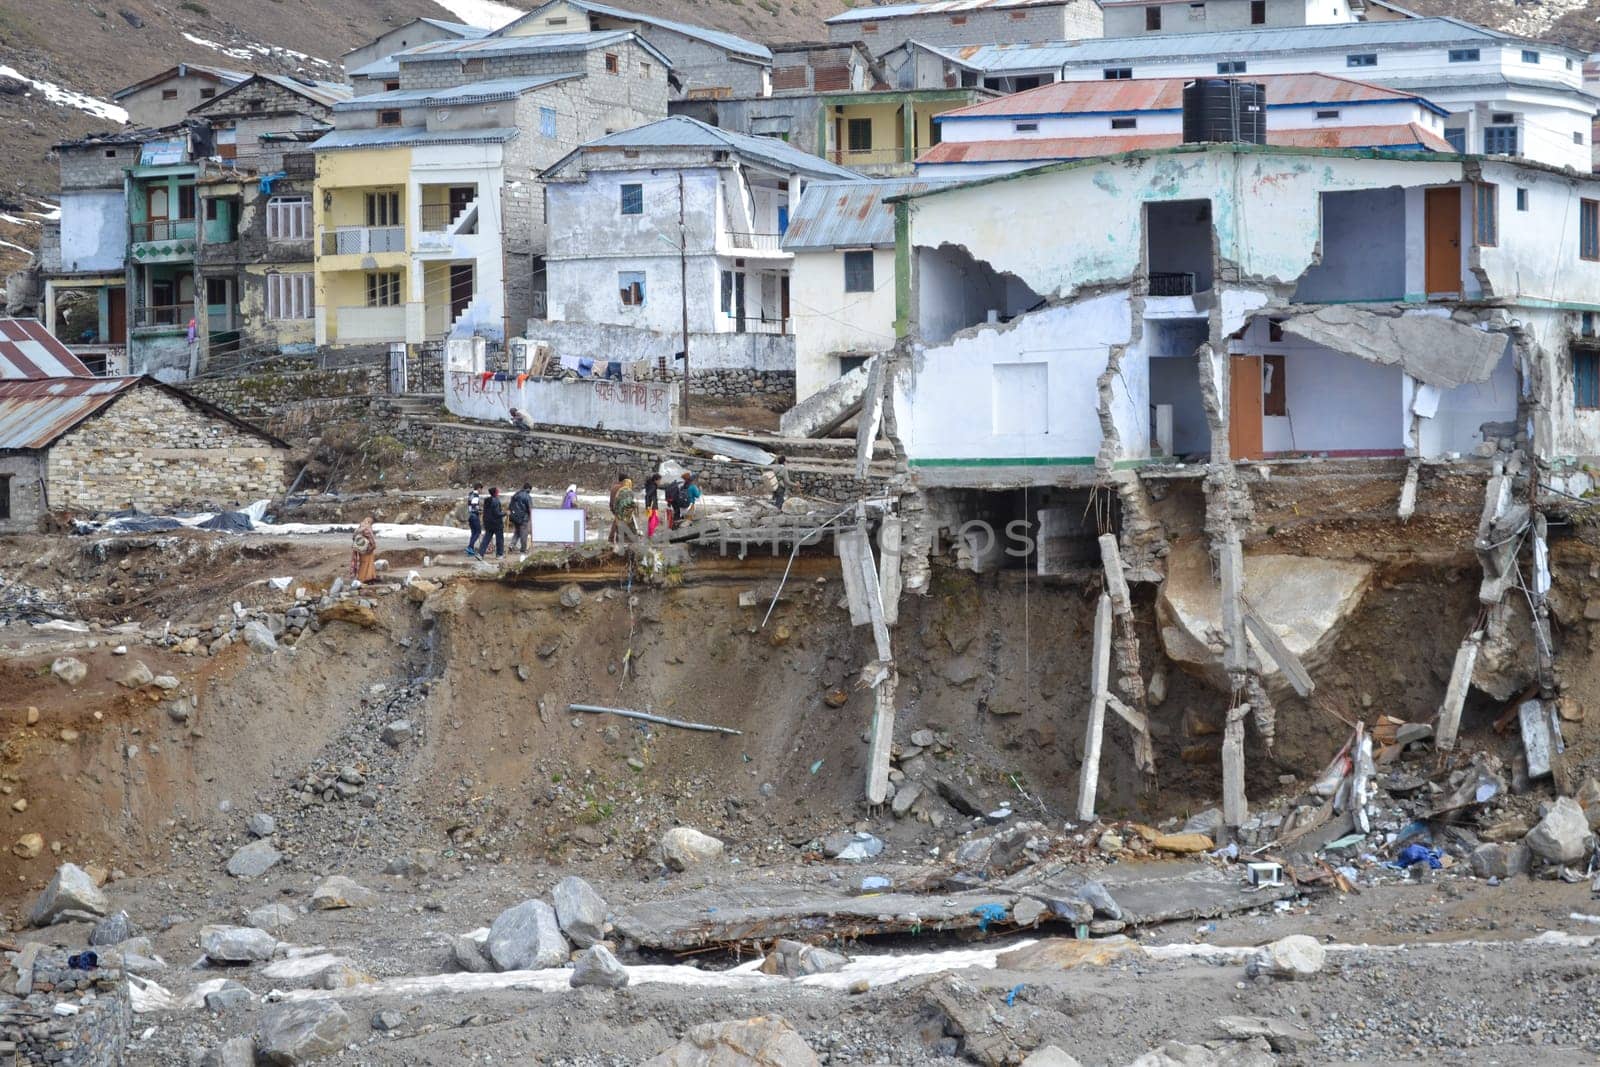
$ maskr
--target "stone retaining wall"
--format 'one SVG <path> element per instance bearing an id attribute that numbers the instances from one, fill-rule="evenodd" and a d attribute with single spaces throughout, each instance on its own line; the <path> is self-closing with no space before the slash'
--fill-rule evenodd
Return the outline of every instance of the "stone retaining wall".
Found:
<path id="1" fill-rule="evenodd" d="M 241 418 L 249 420 L 269 420 L 309 399 L 381 395 L 388 391 L 387 365 L 369 364 L 323 369 L 307 366 L 304 360 L 285 359 L 253 367 L 249 374 L 192 380 L 183 384 L 185 389 Z"/>
<path id="2" fill-rule="evenodd" d="M 132 1019 L 128 990 L 120 969 L 104 966 L 92 971 L 71 970 L 66 966 L 67 952 L 44 947 L 28 969 L 27 994 L 6 996 L 0 999 L 0 1062 L 55 1067 L 119 1067 L 125 1060 Z M 26 952 L 11 954 L 13 970 Z M 57 1014 L 58 1004 L 74 1010 L 67 1014 Z M 7 992 L 18 987 L 7 985 Z"/>

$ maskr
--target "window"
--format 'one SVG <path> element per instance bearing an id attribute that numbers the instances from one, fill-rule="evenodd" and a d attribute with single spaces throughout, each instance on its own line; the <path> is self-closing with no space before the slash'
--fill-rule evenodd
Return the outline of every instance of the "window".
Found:
<path id="1" fill-rule="evenodd" d="M 105 158 L 116 158 L 118 152 L 114 149 L 105 149 L 104 154 Z"/>
<path id="2" fill-rule="evenodd" d="M 1574 66 L 1574 61 L 1570 58 L 1565 58 L 1565 69 L 1569 71 L 1573 70 Z"/>
<path id="3" fill-rule="evenodd" d="M 733 299 L 735 287 L 735 272 L 730 270 L 722 270 L 720 274 L 720 311 L 726 315 L 733 315 Z"/>
<path id="4" fill-rule="evenodd" d="M 176 89 L 164 89 L 161 94 L 161 100 L 176 100 L 178 94 Z"/>
<path id="5" fill-rule="evenodd" d="M 1193 20 L 1204 20 L 1206 16 L 1205 4 L 1202 2 L 1189 3 L 1189 17 Z"/>
<path id="6" fill-rule="evenodd" d="M 1266 0 L 1252 0 L 1250 11 L 1250 21 L 1252 25 L 1263 25 L 1267 22 L 1266 13 Z"/>
<path id="7" fill-rule="evenodd" d="M 1521 58 L 1522 62 L 1530 64 L 1539 64 L 1541 60 L 1541 54 L 1537 50 L 1526 49 L 1521 51 Z"/>
<path id="8" fill-rule="evenodd" d="M 1515 123 L 1517 117 L 1512 113 L 1493 113 L 1491 116 L 1491 123 L 1498 125 L 1510 125 Z"/>
<path id="9" fill-rule="evenodd" d="M 178 218 L 188 220 L 195 218 L 197 206 L 196 199 L 196 189 L 194 185 L 179 185 L 178 190 Z"/>
<path id="10" fill-rule="evenodd" d="M 1581 350 L 1575 350 L 1573 354 L 1574 374 L 1574 407 L 1581 409 L 1589 409 L 1600 408 L 1600 352 Z"/>
<path id="11" fill-rule="evenodd" d="M 873 251 L 848 251 L 843 254 L 844 264 L 844 290 L 848 293 L 869 293 L 874 291 Z"/>
<path id="12" fill-rule="evenodd" d="M 217 91 L 213 88 L 203 88 L 199 90 L 199 99 L 211 99 L 215 97 Z"/>
<path id="13" fill-rule="evenodd" d="M 399 209 L 399 194 L 396 190 L 387 192 L 369 193 L 365 196 L 367 225 L 374 227 L 390 227 L 402 225 Z"/>
<path id="14" fill-rule="evenodd" d="M 207 221 L 218 221 L 222 216 L 221 208 L 222 198 L 218 197 L 208 197 L 204 199 L 204 216 Z"/>
<path id="15" fill-rule="evenodd" d="M 647 78 L 651 75 L 651 67 L 649 63 L 645 62 L 640 62 L 640 76 Z"/>
<path id="16" fill-rule="evenodd" d="M 1316 111 L 1315 116 L 1316 120 L 1334 120 L 1339 118 L 1341 113 L 1339 109 L 1325 109 Z"/>
<path id="17" fill-rule="evenodd" d="M 539 111 L 541 136 L 552 139 L 557 137 L 557 118 L 555 109 L 550 107 L 540 107 Z"/>
<path id="18" fill-rule="evenodd" d="M 400 84 L 398 80 L 389 80 L 384 82 L 384 91 L 389 92 L 398 91 L 400 87 Z"/>
<path id="19" fill-rule="evenodd" d="M 309 240 L 312 234 L 311 209 L 310 199 L 305 196 L 279 196 L 268 199 L 265 222 L 266 236 L 271 240 L 294 241 Z"/>
<path id="20" fill-rule="evenodd" d="M 1580 199 L 1580 257 L 1586 260 L 1600 260 L 1600 201 L 1588 199 Z"/>
<path id="21" fill-rule="evenodd" d="M 1131 79 L 1133 75 L 1132 68 L 1128 67 L 1119 67 L 1115 68 L 1104 68 L 1102 77 L 1106 80 L 1127 80 Z"/>
<path id="22" fill-rule="evenodd" d="M 366 302 L 368 307 L 392 307 L 401 305 L 401 274 L 397 271 L 366 273 Z"/>
<path id="23" fill-rule="evenodd" d="M 486 61 L 482 58 L 467 59 L 462 61 L 462 68 L 464 73 L 483 73 L 486 69 Z"/>
<path id="24" fill-rule="evenodd" d="M 861 31 L 863 34 L 870 33 L 877 33 L 879 28 L 878 23 L 863 23 L 861 27 Z"/>
<path id="25" fill-rule="evenodd" d="M 230 279 L 213 277 L 205 279 L 205 302 L 207 306 L 220 307 L 226 307 L 231 304 L 231 290 Z"/>
<path id="26" fill-rule="evenodd" d="M 309 319 L 314 317 L 314 275 L 310 272 L 269 274 L 266 279 L 266 314 L 269 319 Z"/>
<path id="27" fill-rule="evenodd" d="M 1574 144 L 1581 145 L 1584 143 L 1584 134 L 1580 131 L 1575 131 L 1572 136 Z"/>
<path id="28" fill-rule="evenodd" d="M 1476 48 L 1465 48 L 1461 49 L 1452 49 L 1448 51 L 1448 61 L 1453 63 L 1466 62 L 1476 62 L 1480 60 L 1480 50 Z"/>
<path id="29" fill-rule="evenodd" d="M 847 125 L 848 149 L 852 152 L 866 152 L 872 150 L 872 121 L 867 118 L 848 119 Z"/>
<path id="30" fill-rule="evenodd" d="M 949 21 L 952 26 L 966 25 L 967 21 L 967 17 L 963 15 L 951 16 Z"/>
<path id="31" fill-rule="evenodd" d="M 645 302 L 645 274 L 641 272 L 634 272 L 627 271 L 618 273 L 619 292 L 621 304 L 626 307 L 635 307 L 642 306 Z"/>
<path id="32" fill-rule="evenodd" d="M 1456 153 L 1463 154 L 1467 152 L 1466 138 L 1468 133 L 1465 128 L 1445 128 L 1444 133 L 1445 139 Z"/>
<path id="33" fill-rule="evenodd" d="M 380 126 L 397 126 L 401 125 L 402 119 L 402 113 L 398 110 L 383 110 L 379 112 L 378 122 Z"/>
<path id="34" fill-rule="evenodd" d="M 1039 129 L 1039 123 L 1035 121 L 1019 121 L 1013 123 L 1014 132 L 1019 133 L 1026 133 L 1037 132 Z"/>
<path id="35" fill-rule="evenodd" d="M 1145 9 L 1145 27 L 1147 32 L 1152 32 L 1159 31 L 1162 27 L 1162 12 L 1160 6 L 1147 6 Z"/>
<path id="36" fill-rule="evenodd" d="M 568 19 L 564 15 L 559 17 L 550 17 L 545 20 L 547 26 L 563 26 L 568 23 Z"/>
<path id="37" fill-rule="evenodd" d="M 1474 214 L 1476 243 L 1481 247 L 1492 247 L 1498 244 L 1498 229 L 1497 206 L 1498 185 L 1481 182 L 1475 185 L 1475 207 Z"/>
<path id="38" fill-rule="evenodd" d="M 1269 355 L 1263 357 L 1263 415 L 1282 417 L 1287 416 L 1286 387 L 1286 357 L 1282 355 Z"/>
<path id="39" fill-rule="evenodd" d="M 605 60 L 605 71 L 610 74 L 617 74 L 620 68 L 619 59 L 616 53 L 606 53 L 604 58 Z"/>
<path id="40" fill-rule="evenodd" d="M 1111 130 L 1128 130 L 1137 128 L 1137 118 L 1128 117 L 1126 118 L 1113 118 L 1110 123 Z"/>
<path id="41" fill-rule="evenodd" d="M 1484 153 L 1490 155 L 1518 155 L 1518 128 L 1513 125 L 1492 125 L 1485 127 L 1483 133 Z"/>
<path id="42" fill-rule="evenodd" d="M 1357 68 L 1362 67 L 1375 67 L 1377 63 L 1377 53 L 1353 53 L 1346 56 L 1347 67 Z"/>
<path id="43" fill-rule="evenodd" d="M 1217 64 L 1217 73 L 1222 75 L 1231 74 L 1242 74 L 1246 72 L 1247 66 L 1245 61 L 1233 60 L 1235 61 L 1222 61 Z"/>
<path id="44" fill-rule="evenodd" d="M 1525 212 L 1529 210 L 1529 190 L 1523 186 L 1516 189 L 1516 210 L 1520 212 Z"/>
<path id="45" fill-rule="evenodd" d="M 0 475 L 0 520 L 8 520 L 12 518 L 11 499 L 11 490 L 12 474 Z"/>
<path id="46" fill-rule="evenodd" d="M 1010 18 L 1015 21 L 1020 21 L 1026 19 L 1027 12 L 1013 11 L 1008 14 Z"/>
<path id="47" fill-rule="evenodd" d="M 620 186 L 620 213 L 624 215 L 642 215 L 643 210 L 642 189 L 642 184 L 636 183 L 625 183 Z"/>

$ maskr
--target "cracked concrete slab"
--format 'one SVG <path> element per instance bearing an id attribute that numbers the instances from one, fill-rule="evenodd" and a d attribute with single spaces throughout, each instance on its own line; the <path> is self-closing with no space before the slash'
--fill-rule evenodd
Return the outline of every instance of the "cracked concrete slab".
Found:
<path id="1" fill-rule="evenodd" d="M 1506 334 L 1482 330 L 1447 317 L 1432 315 L 1406 315 L 1341 305 L 1293 315 L 1282 322 L 1283 333 L 1378 365 L 1397 365 L 1417 380 L 1444 390 L 1487 380 L 1505 355 L 1511 340 Z"/>

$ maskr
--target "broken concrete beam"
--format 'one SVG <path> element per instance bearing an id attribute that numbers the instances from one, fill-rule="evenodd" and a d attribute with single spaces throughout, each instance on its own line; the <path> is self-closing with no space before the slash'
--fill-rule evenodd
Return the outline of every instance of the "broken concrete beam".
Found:
<path id="1" fill-rule="evenodd" d="M 779 422 L 779 434 L 784 437 L 815 438 L 828 435 L 858 414 L 872 364 L 882 361 L 882 357 L 873 356 L 863 365 L 840 377 L 826 387 L 809 396 L 781 415 Z"/>
<path id="2" fill-rule="evenodd" d="M 1435 734 L 1435 746 L 1438 751 L 1446 752 L 1454 749 L 1465 700 L 1470 686 L 1479 648 L 1479 638 L 1475 633 L 1463 641 L 1456 654 L 1445 697 L 1439 713 Z"/>
<path id="3" fill-rule="evenodd" d="M 898 606 L 902 588 L 901 563 L 902 525 L 899 515 L 885 514 L 882 520 L 879 531 L 879 588 L 884 621 L 891 627 L 898 623 Z"/>
<path id="4" fill-rule="evenodd" d="M 1276 664 L 1283 676 L 1300 697 L 1307 699 L 1315 689 L 1314 683 L 1301 661 L 1284 643 L 1277 633 L 1252 610 L 1247 609 L 1244 614 L 1244 624 L 1269 658 Z"/>
<path id="5" fill-rule="evenodd" d="M 1224 646 L 1224 668 L 1230 675 L 1248 669 L 1249 659 L 1244 627 L 1243 594 L 1244 572 L 1242 550 L 1237 533 L 1230 527 L 1219 553 L 1220 614 Z"/>
<path id="6" fill-rule="evenodd" d="M 1250 709 L 1248 704 L 1242 704 L 1228 712 L 1221 750 L 1223 785 L 1223 813 L 1225 825 L 1233 829 L 1240 826 L 1249 818 L 1245 782 L 1244 737 L 1244 720 Z"/>
<path id="7" fill-rule="evenodd" d="M 707 435 L 702 435 L 691 438 L 690 445 L 694 450 L 713 456 L 720 456 L 737 461 L 750 463 L 763 466 L 771 465 L 776 458 L 774 454 L 753 444 L 730 438 Z"/>
<path id="8" fill-rule="evenodd" d="M 1076 814 L 1080 822 L 1093 821 L 1106 707 L 1110 698 L 1109 681 L 1111 646 L 1112 608 L 1110 595 L 1102 594 L 1098 601 L 1094 625 L 1091 668 L 1091 703 L 1087 724 Z"/>
<path id="9" fill-rule="evenodd" d="M 862 556 L 870 556 L 870 548 L 865 530 L 858 527 L 838 534 L 836 538 L 837 553 L 840 559 L 843 582 L 852 626 L 860 626 L 869 623 L 871 619 L 863 576 Z"/>
<path id="10" fill-rule="evenodd" d="M 887 797 L 895 718 L 895 693 L 899 676 L 890 670 L 874 689 L 874 709 L 869 735 L 868 771 L 865 794 L 869 803 L 875 805 L 883 804 Z"/>
<path id="11" fill-rule="evenodd" d="M 1506 334 L 1486 331 L 1447 317 L 1404 314 L 1337 304 L 1287 318 L 1280 323 L 1283 333 L 1377 365 L 1400 365 L 1405 372 L 1420 382 L 1446 390 L 1488 380 L 1512 343 Z"/>
<path id="12" fill-rule="evenodd" d="M 1538 779 L 1551 774 L 1557 746 L 1552 716 L 1544 701 L 1536 698 L 1522 702 L 1518 707 L 1519 730 L 1523 744 L 1529 779 Z"/>
<path id="13" fill-rule="evenodd" d="M 1415 512 L 1419 483 L 1420 465 L 1418 461 L 1412 460 L 1408 465 L 1406 474 L 1402 486 L 1398 508 L 1398 517 L 1402 523 L 1408 522 Z"/>
<path id="14" fill-rule="evenodd" d="M 1119 548 L 1116 536 L 1110 532 L 1099 536 L 1098 542 L 1105 577 L 1106 591 L 1111 598 L 1114 612 L 1118 615 L 1124 615 L 1131 611 L 1131 599 L 1128 586 L 1122 565 Z"/>
<path id="15" fill-rule="evenodd" d="M 856 443 L 857 452 L 855 477 L 865 479 L 873 456 L 873 448 L 882 424 L 886 373 L 889 360 L 877 358 L 870 361 L 866 385 L 861 402 L 861 413 L 858 420 Z"/>

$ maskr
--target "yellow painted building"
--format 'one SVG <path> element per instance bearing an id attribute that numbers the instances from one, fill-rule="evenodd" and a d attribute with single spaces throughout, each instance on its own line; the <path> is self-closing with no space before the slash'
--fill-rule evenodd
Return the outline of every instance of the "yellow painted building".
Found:
<path id="1" fill-rule="evenodd" d="M 316 338 L 318 345 L 396 341 L 419 342 L 423 339 L 422 304 L 409 301 L 411 263 L 407 245 L 407 189 L 411 167 L 410 147 L 349 147 L 318 150 L 315 204 L 317 231 L 315 252 Z"/>

